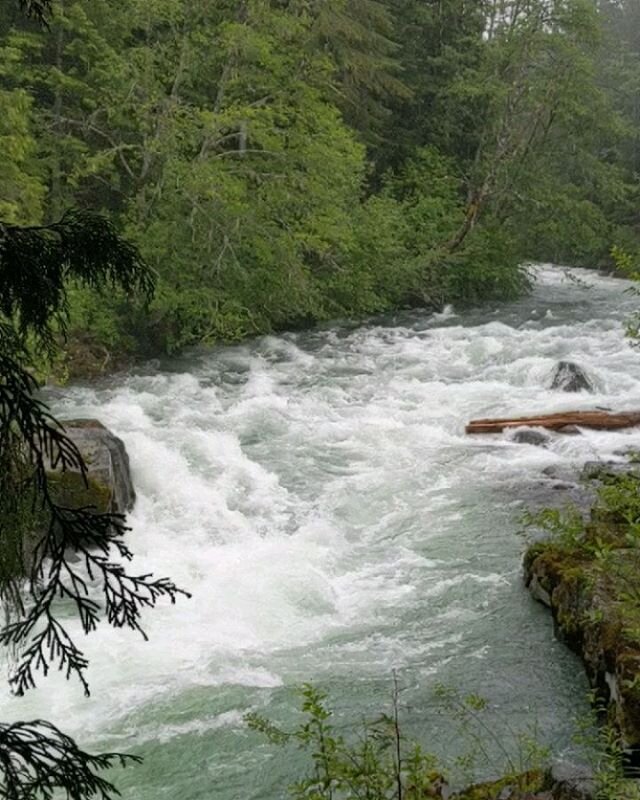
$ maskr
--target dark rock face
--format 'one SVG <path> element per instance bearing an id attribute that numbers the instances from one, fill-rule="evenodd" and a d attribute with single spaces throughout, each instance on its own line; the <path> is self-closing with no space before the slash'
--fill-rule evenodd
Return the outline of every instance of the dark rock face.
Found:
<path id="1" fill-rule="evenodd" d="M 92 504 L 99 512 L 124 513 L 132 509 L 135 501 L 135 493 L 131 478 L 128 455 L 123 442 L 98 421 L 77 419 L 62 421 L 67 434 L 79 448 L 87 466 L 88 488 L 85 484 L 80 473 L 69 471 L 64 473 L 56 472 L 50 473 L 50 479 L 58 496 L 58 501 L 73 507 Z"/>
<path id="2" fill-rule="evenodd" d="M 532 445 L 535 446 L 544 446 L 548 443 L 550 439 L 549 435 L 540 430 L 533 428 L 518 428 L 510 438 L 513 442 Z"/>
<path id="3" fill-rule="evenodd" d="M 566 392 L 593 391 L 593 387 L 585 372 L 580 366 L 573 362 L 567 361 L 560 361 L 557 365 L 554 371 L 551 384 L 551 389 L 564 391 Z"/>

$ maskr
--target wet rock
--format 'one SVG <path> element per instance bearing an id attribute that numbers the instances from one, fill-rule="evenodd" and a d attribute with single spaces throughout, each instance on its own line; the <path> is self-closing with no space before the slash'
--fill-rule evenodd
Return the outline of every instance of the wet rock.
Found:
<path id="1" fill-rule="evenodd" d="M 551 383 L 551 389 L 564 391 L 566 392 L 593 391 L 593 387 L 583 368 L 571 361 L 560 361 L 557 365 L 554 371 Z"/>
<path id="2" fill-rule="evenodd" d="M 627 445 L 627 446 L 614 450 L 613 454 L 617 456 L 625 457 L 633 461 L 633 460 L 637 459 L 640 461 L 640 445 Z"/>
<path id="3" fill-rule="evenodd" d="M 49 480 L 58 502 L 70 507 L 93 506 L 100 512 L 125 513 L 133 507 L 135 500 L 135 494 L 130 472 L 129 459 L 123 442 L 97 420 L 78 419 L 62 421 L 67 434 L 77 446 L 85 461 L 87 468 L 87 485 L 80 473 L 75 471 L 50 471 Z"/>
<path id="4" fill-rule="evenodd" d="M 581 435 L 582 433 L 581 429 L 575 425 L 567 425 L 557 430 L 557 432 L 566 435 Z"/>
<path id="5" fill-rule="evenodd" d="M 640 464 L 636 464 L 625 462 L 605 461 L 589 461 L 585 463 L 580 476 L 582 481 L 604 481 L 626 475 L 630 475 L 640 479 Z"/>
<path id="6" fill-rule="evenodd" d="M 554 783 L 554 800 L 590 800 L 596 797 L 597 788 L 595 782 L 593 772 L 587 767 L 579 767 L 568 764 L 555 764 L 551 770 L 551 776 Z"/>
<path id="7" fill-rule="evenodd" d="M 557 480 L 568 481 L 575 477 L 574 473 L 561 466 L 553 465 L 547 467 L 542 470 L 542 474 L 547 477 Z"/>
<path id="8" fill-rule="evenodd" d="M 548 590 L 543 586 L 539 577 L 537 574 L 533 573 L 530 577 L 528 587 L 533 598 L 550 609 L 551 607 L 551 596 Z"/>
<path id="9" fill-rule="evenodd" d="M 551 791 L 551 778 L 548 772 L 540 770 L 532 770 L 516 775 L 511 775 L 492 781 L 475 784 L 459 793 L 452 796 L 452 800 L 554 800 Z"/>
<path id="10" fill-rule="evenodd" d="M 541 430 L 533 428 L 519 428 L 514 431 L 510 437 L 510 440 L 517 443 L 533 445 L 534 446 L 545 446 L 550 440 L 550 436 Z"/>
<path id="11" fill-rule="evenodd" d="M 555 768 L 547 771 L 534 770 L 500 779 L 496 781 L 476 784 L 467 788 L 460 793 L 452 795 L 451 800 L 595 800 L 596 794 L 595 786 L 590 772 L 576 768 Z"/>
<path id="12" fill-rule="evenodd" d="M 577 470 L 561 465 L 550 465 L 541 471 L 539 479 L 533 481 L 529 475 L 523 475 L 523 481 L 513 481 L 509 484 L 499 487 L 502 495 L 515 496 L 532 512 L 551 506 L 570 504 L 587 514 L 592 506 L 596 491 L 596 485 L 580 483 Z"/>

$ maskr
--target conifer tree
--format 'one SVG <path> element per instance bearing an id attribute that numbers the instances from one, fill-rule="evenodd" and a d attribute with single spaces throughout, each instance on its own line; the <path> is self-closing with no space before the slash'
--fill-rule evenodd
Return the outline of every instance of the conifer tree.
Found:
<path id="1" fill-rule="evenodd" d="M 103 619 L 114 627 L 127 627 L 142 633 L 141 612 L 165 596 L 173 602 L 181 592 L 170 580 L 130 574 L 123 565 L 132 555 L 123 538 L 127 524 L 121 515 L 99 513 L 95 508 L 69 508 L 59 503 L 52 488 L 50 470 L 75 470 L 86 479 L 86 466 L 79 450 L 37 395 L 38 386 L 28 366 L 33 345 L 52 353 L 56 335 L 63 333 L 67 317 L 67 284 L 71 279 L 95 289 L 105 285 L 151 295 L 154 279 L 135 248 L 119 237 L 110 222 L 98 215 L 70 210 L 59 222 L 43 226 L 22 226 L 0 219 L 0 599 L 12 618 L 0 632 L 0 645 L 13 648 L 19 659 L 9 681 L 18 696 L 35 686 L 38 673 L 45 676 L 52 666 L 62 670 L 68 678 L 77 677 L 88 695 L 87 660 L 68 632 L 60 603 L 71 604 L 85 634 L 92 633 Z M 116 793 L 115 787 L 98 773 L 114 764 L 137 760 L 121 754 L 92 755 L 81 750 L 74 741 L 48 722 L 37 720 L 29 722 L 0 723 L 0 794 L 10 800 L 34 800 L 53 797 L 60 789 L 70 799 L 109 798 Z M 50 4 L 25 0 L 21 6 L 43 24 Z M 97 582 L 103 593 L 99 600 L 89 584 Z M 12 215 L 20 217 L 18 194 Z"/>
<path id="2" fill-rule="evenodd" d="M 402 98 L 408 100 L 412 94 L 402 79 L 399 50 L 401 46 L 395 39 L 396 32 L 392 12 L 382 0 L 317 0 L 311 5 L 314 18 L 310 46 L 327 53 L 334 65 L 333 99 L 349 125 L 358 131 L 362 139 L 370 145 L 380 144 L 383 125 L 388 119 L 392 101 Z"/>

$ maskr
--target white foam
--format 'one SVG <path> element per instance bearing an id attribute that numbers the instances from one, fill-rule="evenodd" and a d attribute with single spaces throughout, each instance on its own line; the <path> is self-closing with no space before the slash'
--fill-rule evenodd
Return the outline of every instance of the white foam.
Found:
<path id="1" fill-rule="evenodd" d="M 126 440 L 139 497 L 131 522 L 130 544 L 136 553 L 133 569 L 171 575 L 194 596 L 145 616 L 150 641 L 145 644 L 127 632 L 102 629 L 86 642 L 95 701 L 85 702 L 78 687 L 55 678 L 23 700 L 2 699 L 2 719 L 43 715 L 74 733 L 117 736 L 133 706 L 141 707 L 199 686 L 277 687 L 297 668 L 301 653 L 343 636 L 344 652 L 367 652 L 376 628 L 392 629 L 374 662 L 391 670 L 394 658 L 425 658 L 443 642 L 458 643 L 493 597 L 515 578 L 470 563 L 483 541 L 467 544 L 491 506 L 477 506 L 483 488 L 515 476 L 534 479 L 548 464 L 573 465 L 640 440 L 636 432 L 587 432 L 579 437 L 555 438 L 545 450 L 516 444 L 505 438 L 466 438 L 463 427 L 470 418 L 602 406 L 633 408 L 640 393 L 640 358 L 624 338 L 623 321 L 634 307 L 623 282 L 574 270 L 587 287 L 572 282 L 561 271 L 545 266 L 538 269 L 540 285 L 533 297 L 491 315 L 486 311 L 460 316 L 451 307 L 416 330 L 411 315 L 404 324 L 275 337 L 194 357 L 194 372 L 141 374 L 124 380 L 117 388 L 70 389 L 59 403 L 65 415 L 96 416 Z M 581 363 L 595 382 L 596 394 L 567 395 L 547 389 L 554 364 L 564 357 Z M 423 614 L 425 603 L 446 603 L 433 614 L 437 638 L 428 643 L 405 639 L 398 615 Z M 237 716 L 206 716 L 158 730 L 158 740 L 211 729 L 217 724 L 240 724 Z M 309 665 L 321 671 L 331 669 L 331 660 Z M 434 664 L 422 664 L 424 675 L 434 671 Z"/>

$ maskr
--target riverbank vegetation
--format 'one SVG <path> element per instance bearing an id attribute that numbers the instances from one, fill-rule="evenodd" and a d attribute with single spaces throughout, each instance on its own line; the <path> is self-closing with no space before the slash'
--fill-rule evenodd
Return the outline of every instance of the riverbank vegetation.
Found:
<path id="1" fill-rule="evenodd" d="M 507 726 L 502 732 L 483 716 L 488 704 L 478 695 L 463 696 L 451 687 L 437 686 L 432 700 L 458 727 L 459 755 L 445 762 L 416 742 L 406 730 L 400 689 L 394 677 L 394 687 L 389 708 L 375 719 L 347 729 L 339 724 L 326 693 L 309 683 L 300 689 L 302 720 L 297 728 L 286 731 L 254 712 L 246 716 L 247 725 L 281 748 L 297 747 L 308 753 L 309 770 L 290 786 L 288 795 L 293 799 L 312 798 L 316 800 L 421 800 L 425 798 L 457 800 L 638 800 L 640 793 L 637 782 L 625 775 L 623 753 L 617 733 L 609 726 L 597 728 L 595 715 L 577 721 L 575 739 L 590 767 L 553 768 L 551 751 L 537 740 L 535 731 L 515 732 Z M 492 780 L 477 780 L 488 772 L 502 777 Z"/>
<path id="2" fill-rule="evenodd" d="M 601 466 L 592 470 L 588 477 L 599 482 L 596 499 L 588 515 L 576 508 L 546 509 L 529 517 L 528 524 L 546 533 L 548 537 L 529 546 L 525 558 L 525 579 L 534 596 L 550 607 L 559 632 L 581 657 L 598 698 L 604 704 L 608 721 L 618 733 L 626 750 L 637 752 L 640 745 L 640 691 L 638 673 L 640 658 L 640 597 L 637 579 L 640 566 L 640 506 L 639 477 L 635 463 L 626 468 Z"/>
<path id="3" fill-rule="evenodd" d="M 637 175 L 640 157 L 640 116 L 635 99 L 639 82 L 640 16 L 635 3 L 594 0 L 434 2 L 427 0 L 328 0 L 316 2 L 138 0 L 56 0 L 48 32 L 7 3 L 0 10 L 0 142 L 5 155 L 0 166 L 0 217 L 10 222 L 35 225 L 54 221 L 72 205 L 103 212 L 136 245 L 158 275 L 158 291 L 149 305 L 115 292 L 96 294 L 76 286 L 71 292 L 71 368 L 88 373 L 111 368 L 124 356 L 151 356 L 192 344 L 229 340 L 335 317 L 358 317 L 411 305 L 439 306 L 514 295 L 527 285 L 521 262 L 535 258 L 592 267 L 610 265 L 612 247 L 631 255 L 637 250 Z"/>

